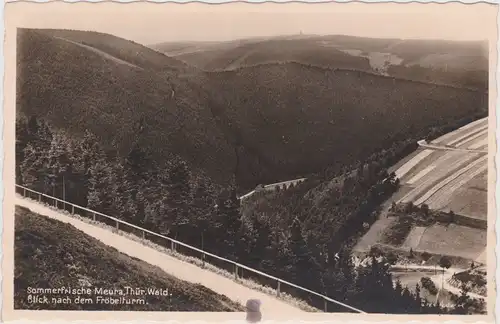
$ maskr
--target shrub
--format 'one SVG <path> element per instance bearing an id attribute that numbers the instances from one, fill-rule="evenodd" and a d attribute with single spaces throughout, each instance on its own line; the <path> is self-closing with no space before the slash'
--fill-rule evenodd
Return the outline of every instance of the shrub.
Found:
<path id="1" fill-rule="evenodd" d="M 438 290 L 436 286 L 432 280 L 428 277 L 422 277 L 421 279 L 421 283 L 422 287 L 429 291 L 430 294 L 435 295 L 437 294 Z"/>
<path id="2" fill-rule="evenodd" d="M 389 228 L 387 228 L 384 234 L 384 243 L 393 245 L 397 246 L 403 243 L 410 232 L 412 228 L 413 224 L 413 219 L 410 217 L 402 216 L 397 219 Z"/>
<path id="3" fill-rule="evenodd" d="M 431 257 L 431 255 L 427 252 L 423 252 L 421 256 L 422 258 L 425 262 L 429 260 Z"/>

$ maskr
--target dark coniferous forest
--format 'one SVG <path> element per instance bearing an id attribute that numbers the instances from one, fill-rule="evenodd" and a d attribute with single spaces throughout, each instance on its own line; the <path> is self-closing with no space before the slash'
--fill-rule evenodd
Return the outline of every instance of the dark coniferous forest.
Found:
<path id="1" fill-rule="evenodd" d="M 264 72 L 262 66 L 228 72 L 181 71 L 158 71 L 158 66 L 168 64 L 155 54 L 149 63 L 134 60 L 144 70 L 124 73 L 123 67 L 108 66 L 105 74 L 97 67 L 104 64 L 98 56 L 86 55 L 82 57 L 89 65 L 70 58 L 81 49 L 52 36 L 54 32 L 23 31 L 19 39 L 18 116 L 16 120 L 16 183 L 143 227 L 302 286 L 368 312 L 381 313 L 469 313 L 474 306 L 465 289 L 453 308 L 432 304 L 420 295 L 420 286 L 414 292 L 394 281 L 389 270 L 390 258 L 373 254 L 370 266 L 356 268 L 351 257 L 352 245 L 376 219 L 380 206 L 398 189 L 399 181 L 388 169 L 417 148 L 417 141 L 423 138 L 432 139 L 487 115 L 484 90 L 459 89 L 369 75 L 364 72 L 337 72 L 298 63 L 272 65 Z M 241 202 L 239 196 L 259 184 L 301 177 L 308 178 L 303 183 L 271 192 L 259 192 Z M 286 287 L 281 289 L 321 309 L 324 302 Z M 91 33 L 85 44 L 110 51 Z M 165 83 L 165 88 L 153 88 L 141 85 L 141 81 Z M 413 85 L 430 98 L 425 100 L 411 91 Z M 55 61 L 50 54 L 59 50 L 63 61 Z M 301 87 L 301 80 L 308 80 L 302 93 L 291 93 Z M 281 82 L 274 77 L 281 74 L 294 81 Z M 346 311 L 340 307 L 329 306 L 328 312 Z M 81 92 L 78 82 L 85 82 L 87 94 Z M 97 90 L 104 84 L 108 85 L 109 94 Z M 128 52 L 118 51 L 112 53 L 124 59 Z M 50 82 L 41 82 L 44 74 L 51 75 Z M 266 285 L 272 284 L 257 277 L 252 279 Z M 211 167 L 202 167 L 205 155 Z M 268 87 L 251 87 L 260 81 Z M 182 124 L 173 130 L 167 126 Z M 289 114 L 279 111 L 286 106 Z M 127 43 L 135 49 L 140 45 Z"/>
<path id="2" fill-rule="evenodd" d="M 205 174 L 193 172 L 182 159 L 177 157 L 160 165 L 148 158 L 147 153 L 136 147 L 123 159 L 103 150 L 94 136 L 87 132 L 82 139 L 70 138 L 64 131 L 56 130 L 43 120 L 32 117 L 18 119 L 16 126 L 17 134 L 16 154 L 17 162 L 17 182 L 30 188 L 124 220 L 241 263 L 345 302 L 369 312 L 396 313 L 438 313 L 459 312 L 464 307 L 451 310 L 430 304 L 398 283 L 394 286 L 386 261 L 378 261 L 374 258 L 370 266 L 361 270 L 355 268 L 350 257 L 348 241 L 363 232 L 363 223 L 375 221 L 377 207 L 398 188 L 398 180 L 381 164 L 381 160 L 390 160 L 411 150 L 411 145 L 403 147 L 400 152 L 392 152 L 385 156 L 376 156 L 357 168 L 337 175 L 336 185 L 329 189 L 323 174 L 319 174 L 298 185 L 278 190 L 262 201 L 264 194 L 258 193 L 247 202 L 240 203 L 234 185 L 216 186 Z M 323 303 L 291 289 L 290 294 L 306 299 L 314 306 L 321 308 Z M 314 201 L 326 191 L 330 196 L 315 207 Z M 345 311 L 332 306 L 330 311 Z"/>

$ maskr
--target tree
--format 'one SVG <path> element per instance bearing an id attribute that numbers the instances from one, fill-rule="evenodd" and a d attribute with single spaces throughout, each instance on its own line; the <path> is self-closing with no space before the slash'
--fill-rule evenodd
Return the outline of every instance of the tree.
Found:
<path id="1" fill-rule="evenodd" d="M 431 256 L 428 252 L 424 251 L 426 252 L 423 252 L 421 256 L 425 263 L 426 262 L 431 258 Z"/>
<path id="2" fill-rule="evenodd" d="M 455 222 L 455 214 L 451 209 L 448 213 L 449 221 L 451 223 Z"/>
<path id="3" fill-rule="evenodd" d="M 237 197 L 235 188 L 231 188 L 228 194 L 227 190 L 218 201 L 217 216 L 221 225 L 217 232 L 217 238 L 223 238 L 221 243 L 216 244 L 219 249 L 223 249 L 225 254 L 230 258 L 238 260 L 238 250 L 241 245 L 240 241 L 242 232 L 241 207 L 240 201 Z"/>
<path id="4" fill-rule="evenodd" d="M 415 298 L 417 309 L 418 312 L 421 313 L 421 308 L 422 302 L 420 286 L 417 282 L 415 290 Z"/>
<path id="5" fill-rule="evenodd" d="M 24 158 L 22 161 L 18 161 L 20 164 L 19 170 L 21 174 L 20 179 L 24 185 L 29 187 L 35 190 L 48 193 L 51 188 L 46 175 L 51 172 L 48 167 L 48 152 L 51 146 L 53 135 L 52 131 L 47 124 L 34 118 L 30 118 L 28 124 L 28 140 L 22 154 Z"/>
<path id="6" fill-rule="evenodd" d="M 21 177 L 22 184 L 35 190 L 45 192 L 47 188 L 46 187 L 45 174 L 48 174 L 50 172 L 47 166 L 47 151 L 41 151 L 34 146 L 30 143 L 24 148 L 24 159 L 21 163 L 20 167 Z"/>
<path id="7" fill-rule="evenodd" d="M 452 265 L 451 260 L 450 258 L 446 256 L 442 256 L 439 261 L 439 265 L 442 269 L 443 270 L 442 275 L 442 282 L 441 289 L 443 289 L 444 285 L 444 275 L 445 269 L 449 269 L 451 266 Z"/>
<path id="8" fill-rule="evenodd" d="M 398 256 L 395 253 L 391 252 L 387 255 L 386 259 L 387 257 L 387 262 L 392 265 L 396 264 L 398 260 Z"/>
<path id="9" fill-rule="evenodd" d="M 290 259 L 290 280 L 297 283 L 299 285 L 303 285 L 311 287 L 310 279 L 313 266 L 311 258 L 311 254 L 302 234 L 302 227 L 299 221 L 296 219 L 292 224 L 291 231 L 291 235 L 289 239 L 289 246 L 288 246 L 290 253 L 289 257 Z"/>
<path id="10" fill-rule="evenodd" d="M 429 215 L 430 209 L 429 211 L 429 206 L 427 204 L 423 203 L 420 207 L 420 210 L 423 216 L 427 218 Z"/>
<path id="11" fill-rule="evenodd" d="M 439 266 L 444 269 L 449 269 L 451 267 L 452 263 L 450 258 L 446 256 L 442 256 L 439 261 Z"/>
<path id="12" fill-rule="evenodd" d="M 198 229 L 205 229 L 209 224 L 210 219 L 215 209 L 216 200 L 215 197 L 215 189 L 208 179 L 203 178 L 199 180 L 196 184 L 194 191 L 192 206 L 192 212 L 198 224 Z"/>
<path id="13" fill-rule="evenodd" d="M 390 211 L 396 212 L 395 211 L 397 210 L 397 206 L 395 202 L 393 201 L 391 204 Z"/>
<path id="14" fill-rule="evenodd" d="M 84 135 L 82 140 L 77 142 L 72 149 L 72 153 L 70 157 L 74 174 L 74 180 L 77 185 L 73 189 L 71 202 L 84 206 L 87 206 L 88 202 L 87 200 L 89 192 L 87 191 L 91 188 L 90 179 L 90 172 L 91 168 L 97 161 L 101 162 L 106 160 L 104 151 L 99 146 L 98 140 L 91 132 L 87 130 Z"/>
<path id="15" fill-rule="evenodd" d="M 382 255 L 382 250 L 376 246 L 372 246 L 370 249 L 369 254 L 370 257 L 378 257 Z"/>
<path id="16" fill-rule="evenodd" d="M 141 177 L 147 170 L 150 165 L 151 161 L 149 153 L 136 143 L 129 152 L 126 158 L 126 164 L 125 166 L 130 168 L 133 174 L 139 177 Z"/>
<path id="17" fill-rule="evenodd" d="M 469 294 L 469 289 L 464 281 L 461 285 L 460 297 L 459 295 L 457 299 L 456 299 L 454 307 L 454 313 L 458 314 L 462 314 L 464 315 L 469 313 L 473 305 L 473 300 L 469 297 L 468 292 Z"/>
<path id="18" fill-rule="evenodd" d="M 114 194 L 120 194 L 111 188 L 116 183 L 111 164 L 106 161 L 102 155 L 101 157 L 93 162 L 90 166 L 88 173 L 89 178 L 88 182 L 89 186 L 87 196 L 87 207 L 94 210 L 102 212 L 106 214 L 113 214 L 117 212 L 113 207 L 115 198 Z"/>
<path id="19" fill-rule="evenodd" d="M 179 159 L 175 159 L 170 162 L 168 173 L 168 212 L 172 220 L 172 229 L 175 233 L 176 238 L 181 230 L 185 236 L 186 232 L 187 228 L 181 229 L 184 225 L 189 224 L 190 220 L 188 215 L 190 206 L 192 201 L 191 176 L 187 163 L 183 160 Z"/>
<path id="20" fill-rule="evenodd" d="M 16 124 L 15 128 L 16 134 L 16 142 L 15 146 L 16 160 L 16 183 L 21 184 L 22 182 L 22 176 L 20 167 L 21 163 L 24 159 L 24 151 L 27 145 L 33 142 L 33 138 L 32 138 L 30 133 L 28 121 L 26 118 L 21 117 L 16 119 Z"/>
<path id="21" fill-rule="evenodd" d="M 73 174 L 73 165 L 69 156 L 67 139 L 62 133 L 57 133 L 53 136 L 47 159 L 47 167 L 49 171 L 46 175 L 49 181 L 50 186 L 52 190 L 52 195 L 60 198 L 66 201 L 66 187 Z"/>
<path id="22" fill-rule="evenodd" d="M 406 213 L 404 214 L 410 214 L 412 213 L 414 209 L 414 205 L 413 202 L 409 201 L 411 202 L 406 203 L 404 212 Z"/>
<path id="23" fill-rule="evenodd" d="M 251 253 L 249 253 L 249 260 L 251 264 L 260 267 L 264 270 L 269 270 L 273 266 L 272 261 L 273 257 L 272 246 L 272 232 L 268 224 L 261 220 L 255 218 L 253 221 L 253 234 L 255 237 L 252 243 L 251 249 Z"/>

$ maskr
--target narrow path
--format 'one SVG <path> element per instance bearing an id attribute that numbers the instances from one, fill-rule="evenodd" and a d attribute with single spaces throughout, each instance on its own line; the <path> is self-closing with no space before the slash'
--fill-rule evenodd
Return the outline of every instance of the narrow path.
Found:
<path id="1" fill-rule="evenodd" d="M 93 52 L 107 59 L 119 64 L 123 64 L 138 69 L 143 70 L 142 68 L 131 63 L 118 58 L 98 49 L 84 44 L 69 40 L 65 38 L 55 36 L 54 38 L 65 41 L 84 48 Z"/>
<path id="2" fill-rule="evenodd" d="M 63 214 L 50 208 L 29 200 L 16 196 L 15 200 L 15 204 L 28 208 L 32 211 L 39 214 L 74 226 L 78 229 L 95 238 L 107 245 L 115 248 L 119 251 L 128 255 L 139 259 L 151 264 L 157 266 L 166 272 L 180 279 L 196 284 L 202 285 L 218 293 L 226 296 L 234 301 L 245 305 L 248 299 L 259 299 L 262 303 L 261 309 L 263 314 L 297 314 L 297 317 L 306 312 L 283 301 L 261 292 L 256 291 L 239 284 L 232 280 L 165 254 L 122 236 Z"/>

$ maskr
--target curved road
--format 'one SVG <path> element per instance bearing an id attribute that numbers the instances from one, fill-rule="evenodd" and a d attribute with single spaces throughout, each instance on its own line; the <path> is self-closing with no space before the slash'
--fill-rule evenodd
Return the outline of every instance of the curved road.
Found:
<path id="1" fill-rule="evenodd" d="M 63 214 L 50 208 L 16 195 L 15 204 L 21 206 L 25 207 L 36 213 L 62 222 L 71 224 L 78 229 L 95 238 L 107 245 L 115 248 L 119 251 L 128 255 L 139 259 L 156 266 L 179 279 L 204 286 L 235 301 L 245 305 L 248 299 L 258 299 L 262 302 L 261 307 L 262 313 L 271 314 L 285 314 L 292 317 L 307 313 L 299 308 L 266 294 L 246 287 L 227 278 L 189 263 L 185 262 L 149 247 L 107 230 Z"/>
<path id="2" fill-rule="evenodd" d="M 413 265 L 411 264 L 407 265 L 403 265 L 399 264 L 392 267 L 391 268 L 411 269 L 416 270 L 430 270 L 434 271 L 436 268 L 439 273 L 431 277 L 432 281 L 439 283 L 440 290 L 443 289 L 447 290 L 455 294 L 460 295 L 462 290 L 451 285 L 447 282 L 452 276 L 455 273 L 461 272 L 466 269 L 454 268 L 444 269 L 445 274 L 444 277 L 444 286 L 441 288 L 441 284 L 443 281 L 442 275 L 443 269 L 439 267 L 424 265 Z M 468 292 L 469 297 L 479 299 L 485 299 L 488 297 L 470 292 Z"/>

